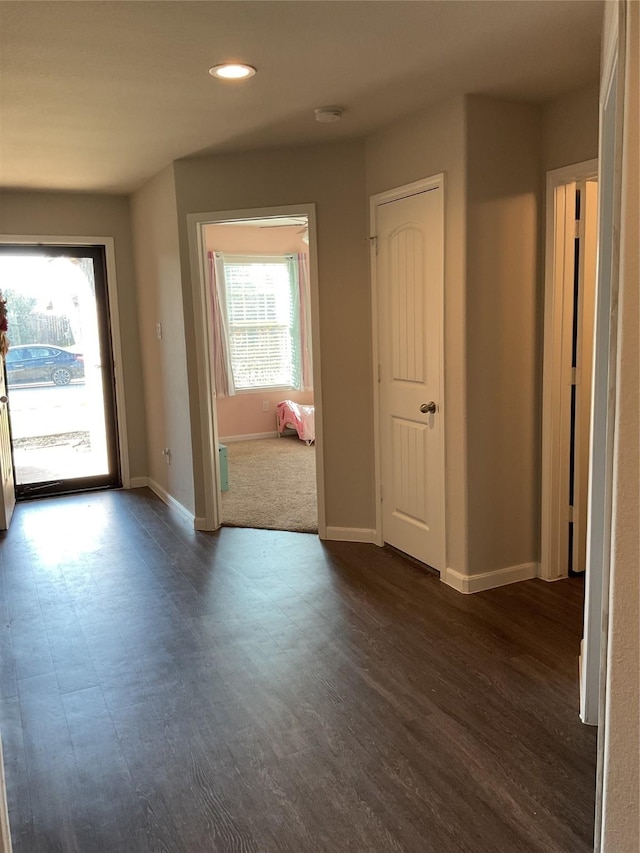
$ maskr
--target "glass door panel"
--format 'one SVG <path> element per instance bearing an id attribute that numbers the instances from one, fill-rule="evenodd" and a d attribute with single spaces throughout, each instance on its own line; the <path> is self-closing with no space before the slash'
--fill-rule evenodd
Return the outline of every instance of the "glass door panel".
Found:
<path id="1" fill-rule="evenodd" d="M 117 449 L 112 363 L 106 289 L 104 249 L 96 247 L 46 247 L 0 246 L 0 284 L 6 304 L 10 346 L 5 362 L 17 497 L 28 497 L 120 485 L 119 463 Z"/>

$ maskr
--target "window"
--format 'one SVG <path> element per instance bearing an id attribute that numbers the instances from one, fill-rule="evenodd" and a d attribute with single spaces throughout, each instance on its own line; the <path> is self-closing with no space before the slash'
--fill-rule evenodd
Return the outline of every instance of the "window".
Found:
<path id="1" fill-rule="evenodd" d="M 301 371 L 298 286 L 292 263 L 287 257 L 244 258 L 225 256 L 224 263 L 226 302 L 231 362 L 234 382 L 237 390 L 274 387 L 299 387 Z"/>

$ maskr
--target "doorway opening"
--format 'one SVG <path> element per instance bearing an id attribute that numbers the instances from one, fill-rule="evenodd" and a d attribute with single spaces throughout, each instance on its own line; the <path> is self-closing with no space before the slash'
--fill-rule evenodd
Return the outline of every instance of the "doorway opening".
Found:
<path id="1" fill-rule="evenodd" d="M 9 348 L 4 359 L 16 498 L 24 499 L 90 489 L 121 486 L 121 480 L 116 425 L 116 411 L 106 283 L 106 254 L 103 246 L 35 246 L 2 244 L 0 248 L 0 269 L 8 328 Z"/>
<path id="2" fill-rule="evenodd" d="M 585 573 L 585 638 L 587 634 L 588 603 L 593 577 L 587 567 L 594 557 L 589 558 L 589 510 L 593 520 L 593 490 L 595 323 L 597 306 L 598 204 L 598 162 L 594 160 L 547 173 L 547 202 L 543 401 L 541 548 L 540 576 L 548 582 Z M 593 713 L 593 687 L 598 679 L 587 675 L 586 646 L 583 640 L 580 656 L 580 714 L 584 723 L 597 723 L 597 713 Z"/>
<path id="3" fill-rule="evenodd" d="M 584 573 L 586 565 L 590 430 L 592 409 L 594 317 L 596 288 L 597 232 L 597 161 L 586 163 L 549 173 L 548 188 L 547 255 L 543 408 L 543 455 L 541 576 L 548 581 Z"/>
<path id="4" fill-rule="evenodd" d="M 322 531 L 322 475 L 317 352 L 315 258 L 313 205 L 202 216 L 194 223 L 198 247 L 199 279 L 197 283 L 200 308 L 205 380 L 210 389 L 210 415 L 211 499 L 210 530 L 222 525 L 313 533 Z"/>

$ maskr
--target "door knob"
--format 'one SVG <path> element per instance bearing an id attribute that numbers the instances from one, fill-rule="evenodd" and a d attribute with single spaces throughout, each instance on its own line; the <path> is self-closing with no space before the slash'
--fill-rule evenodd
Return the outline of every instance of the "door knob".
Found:
<path id="1" fill-rule="evenodd" d="M 0 395 L 0 403 L 5 404 L 8 402 L 8 398 L 6 395 L 2 395 L 1 397 Z"/>
<path id="2" fill-rule="evenodd" d="M 420 412 L 425 413 L 430 413 L 432 414 L 436 412 L 437 408 L 436 404 L 433 400 L 428 403 L 424 403 L 420 405 Z"/>

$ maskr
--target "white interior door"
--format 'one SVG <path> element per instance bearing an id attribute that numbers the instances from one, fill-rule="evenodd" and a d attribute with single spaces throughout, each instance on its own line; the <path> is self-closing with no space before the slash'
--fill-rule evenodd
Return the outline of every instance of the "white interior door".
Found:
<path id="1" fill-rule="evenodd" d="M 378 306 L 379 396 L 379 433 L 383 540 L 440 571 L 445 569 L 442 366 L 443 278 L 443 188 L 439 186 L 376 204 L 376 275 Z"/>
<path id="2" fill-rule="evenodd" d="M 1 482 L 0 511 L 0 530 L 8 530 L 15 505 L 15 496 L 14 475 L 9 421 L 8 402 L 5 379 L 4 365 L 0 357 L 0 474 Z"/>

